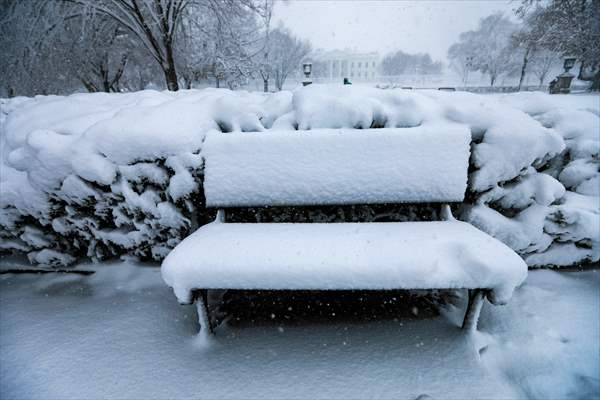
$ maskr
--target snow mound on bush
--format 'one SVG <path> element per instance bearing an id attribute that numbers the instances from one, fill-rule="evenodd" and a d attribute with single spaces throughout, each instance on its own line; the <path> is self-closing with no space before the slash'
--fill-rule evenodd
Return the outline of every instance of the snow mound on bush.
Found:
<path id="1" fill-rule="evenodd" d="M 432 91 L 427 93 L 445 105 L 446 117 L 452 120 L 470 125 L 474 144 L 472 163 L 476 169 L 471 175 L 471 186 L 473 190 L 479 192 L 492 188 L 499 182 L 509 181 L 519 176 L 522 171 L 533 165 L 540 165 L 548 159 L 562 152 L 565 146 L 563 141 L 559 134 L 542 126 L 538 122 L 522 111 L 508 106 L 492 97 L 477 95 L 465 92 L 453 93 Z"/>
<path id="2" fill-rule="evenodd" d="M 324 128 L 352 128 L 363 129 L 381 127 L 389 128 L 400 127 L 413 127 L 418 126 L 426 120 L 438 119 L 441 115 L 441 110 L 436 102 L 421 94 L 403 91 L 384 91 L 372 88 L 331 85 L 312 85 L 295 92 L 293 98 L 293 103 L 298 129 L 302 130 Z"/>
<path id="3" fill-rule="evenodd" d="M 160 260 L 185 236 L 196 222 L 198 210 L 202 160 L 199 154 L 206 133 L 212 130 L 262 130 L 262 118 L 274 120 L 277 112 L 285 113 L 291 108 L 291 94 L 268 97 L 260 94 L 209 89 L 200 91 L 162 92 L 151 91 L 123 94 L 77 94 L 65 97 L 47 96 L 2 100 L 0 191 L 0 221 L 3 249 L 29 252 L 31 262 L 52 265 L 70 263 L 78 256 L 101 258 L 124 254 Z M 35 224 L 50 248 L 45 253 L 24 239 L 23 232 L 30 224 Z"/>
<path id="4" fill-rule="evenodd" d="M 523 93 L 498 96 L 428 90 L 384 90 L 352 86 L 312 85 L 290 92 L 267 94 L 213 89 L 166 92 L 146 91 L 124 94 L 83 94 L 0 100 L 0 235 L 2 251 L 30 253 L 31 260 L 55 265 L 81 256 L 96 259 L 122 255 L 161 260 L 178 242 L 207 220 L 202 193 L 203 160 L 200 154 L 208 132 L 255 132 L 279 130 L 358 129 L 395 128 L 418 129 L 434 126 L 467 125 L 472 138 L 467 204 L 461 217 L 501 239 L 527 259 L 529 265 L 556 264 L 598 260 L 598 236 L 584 220 L 597 221 L 598 214 L 582 206 L 581 198 L 598 200 L 599 115 L 598 96 L 552 96 L 541 93 Z M 332 149 L 322 148 L 324 158 Z"/>
<path id="5" fill-rule="evenodd" d="M 436 121 L 451 121 L 469 125 L 473 141 L 478 144 L 473 150 L 472 163 L 476 168 L 471 177 L 471 186 L 476 192 L 491 188 L 498 182 L 509 181 L 519 176 L 523 170 L 534 164 L 540 164 L 563 151 L 566 145 L 558 133 L 545 127 L 523 111 L 507 105 L 493 97 L 461 92 L 450 93 L 432 90 L 425 90 L 417 92 L 404 90 L 384 90 L 371 88 L 333 85 L 312 85 L 295 92 L 293 97 L 294 115 L 284 115 L 284 119 L 294 118 L 295 122 L 287 125 L 295 125 L 300 130 L 326 128 L 348 128 L 363 129 L 374 128 L 415 127 Z"/>
<path id="6" fill-rule="evenodd" d="M 530 266 L 565 266 L 587 262 L 597 262 L 600 258 L 600 164 L 599 160 L 600 140 L 600 109 L 598 96 L 552 96 L 541 93 L 518 93 L 498 97 L 499 102 L 527 112 L 541 125 L 559 135 L 564 143 L 563 150 L 555 156 L 551 154 L 535 161 L 515 179 L 509 182 L 499 182 L 492 189 L 478 197 L 476 206 L 468 209 L 463 218 L 503 241 L 522 255 Z"/>

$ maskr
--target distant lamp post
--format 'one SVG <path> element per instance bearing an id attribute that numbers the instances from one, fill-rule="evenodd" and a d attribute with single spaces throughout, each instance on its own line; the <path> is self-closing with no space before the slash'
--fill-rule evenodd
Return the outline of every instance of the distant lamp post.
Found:
<path id="1" fill-rule="evenodd" d="M 420 70 L 419 66 L 415 66 L 414 73 L 415 73 L 413 81 L 414 82 L 413 85 L 414 87 L 418 87 L 418 83 Z"/>
<path id="2" fill-rule="evenodd" d="M 570 86 L 573 79 L 574 75 L 569 72 L 574 66 L 576 61 L 576 57 L 565 57 L 563 66 L 564 72 L 557 77 L 550 83 L 549 88 L 550 94 L 566 94 L 570 93 Z"/>
<path id="3" fill-rule="evenodd" d="M 574 67 L 576 60 L 576 58 L 572 57 L 568 57 L 564 59 L 564 66 L 565 73 L 569 73 L 570 70 Z"/>
<path id="4" fill-rule="evenodd" d="M 312 63 L 303 63 L 303 72 L 305 76 L 305 78 L 303 82 L 302 81 L 303 86 L 306 86 L 311 84 L 312 82 L 310 78 L 310 77 L 312 70 Z"/>
<path id="5" fill-rule="evenodd" d="M 471 69 L 473 65 L 473 56 L 467 56 L 466 59 L 466 69 L 464 79 L 464 86 L 466 87 L 468 86 L 468 82 L 469 72 Z"/>

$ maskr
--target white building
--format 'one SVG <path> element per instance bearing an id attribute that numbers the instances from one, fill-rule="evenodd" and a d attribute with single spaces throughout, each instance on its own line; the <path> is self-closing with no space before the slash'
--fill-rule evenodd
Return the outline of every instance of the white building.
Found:
<path id="1" fill-rule="evenodd" d="M 378 52 L 366 53 L 355 53 L 348 50 L 334 50 L 332 51 L 317 51 L 312 56 L 315 72 L 315 78 L 319 79 L 338 80 L 343 80 L 343 78 L 348 78 L 352 81 L 371 80 L 379 76 L 379 66 L 380 58 Z"/>

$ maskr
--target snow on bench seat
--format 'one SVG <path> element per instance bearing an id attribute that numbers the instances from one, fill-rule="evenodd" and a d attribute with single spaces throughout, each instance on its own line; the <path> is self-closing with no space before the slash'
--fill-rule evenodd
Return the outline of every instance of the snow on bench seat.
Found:
<path id="1" fill-rule="evenodd" d="M 368 129 L 322 129 L 307 131 L 276 131 L 253 133 L 213 133 L 208 135 L 203 146 L 202 154 L 205 159 L 205 175 L 204 188 L 207 207 L 242 207 L 272 205 L 301 205 L 436 202 L 462 201 L 466 188 L 471 135 L 467 126 L 443 121 L 412 128 Z"/>
<path id="2" fill-rule="evenodd" d="M 478 288 L 491 289 L 487 299 L 496 304 L 502 304 L 510 298 L 513 291 L 526 277 L 527 267 L 523 260 L 505 245 L 466 223 L 454 220 L 438 222 L 369 223 L 212 223 L 202 227 L 178 245 L 162 263 L 162 277 L 173 289 L 180 303 L 191 303 L 194 289 L 273 289 L 297 290 L 376 289 L 407 289 Z"/>

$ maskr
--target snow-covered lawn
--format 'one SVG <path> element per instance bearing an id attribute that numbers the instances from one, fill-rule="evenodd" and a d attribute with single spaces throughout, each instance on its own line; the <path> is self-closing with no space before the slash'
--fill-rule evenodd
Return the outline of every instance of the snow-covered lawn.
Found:
<path id="1" fill-rule="evenodd" d="M 600 270 L 577 272 L 530 271 L 527 281 L 518 289 L 507 307 L 484 306 L 479 332 L 470 337 L 456 327 L 463 311 L 454 307 L 435 317 L 424 311 L 414 316 L 394 319 L 391 315 L 370 318 L 374 310 L 355 307 L 355 317 L 334 315 L 312 319 L 310 309 L 302 317 L 281 315 L 282 306 L 248 300 L 243 305 L 267 316 L 259 321 L 232 323 L 218 330 L 216 338 L 207 344 L 197 340 L 194 306 L 179 306 L 170 290 L 162 282 L 158 268 L 123 263 L 97 266 L 95 275 L 0 275 L 0 398 L 218 398 L 403 398 L 461 399 L 470 398 L 520 398 L 587 399 L 600 397 Z"/>

